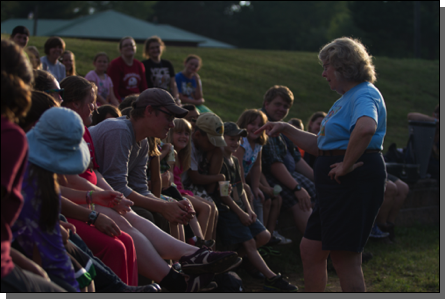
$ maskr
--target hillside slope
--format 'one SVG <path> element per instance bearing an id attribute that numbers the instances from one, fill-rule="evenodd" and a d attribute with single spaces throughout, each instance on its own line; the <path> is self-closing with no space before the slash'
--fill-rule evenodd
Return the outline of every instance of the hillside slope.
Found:
<path id="1" fill-rule="evenodd" d="M 225 121 L 235 121 L 244 109 L 261 107 L 263 96 L 267 89 L 275 84 L 288 86 L 294 92 L 295 102 L 286 120 L 295 117 L 301 118 L 305 124 L 309 116 L 316 111 L 327 111 L 340 96 L 329 89 L 327 82 L 321 76 L 322 69 L 317 58 L 317 53 L 281 51 L 267 51 L 240 49 L 231 50 L 221 49 L 168 47 L 162 57 L 172 62 L 177 73 L 183 69 L 182 61 L 189 54 L 196 54 L 202 57 L 203 65 L 200 74 L 203 84 L 203 91 L 206 104 Z M 384 57 L 376 57 L 375 62 L 378 79 L 376 85 L 384 96 L 388 112 L 388 131 L 385 143 L 386 149 L 393 141 L 400 147 L 406 145 L 408 134 L 406 115 L 411 111 L 417 111 L 430 115 L 433 109 L 439 101 L 439 61 L 399 59 L 391 59 Z M 93 68 L 92 61 L 95 54 L 104 51 L 113 59 L 119 55 L 117 42 L 105 42 L 66 38 L 66 49 L 75 52 L 78 73 L 84 75 Z M 43 56 L 44 37 L 31 37 L 28 45 L 36 45 Z M 143 44 L 138 44 L 137 59 L 142 60 Z"/>

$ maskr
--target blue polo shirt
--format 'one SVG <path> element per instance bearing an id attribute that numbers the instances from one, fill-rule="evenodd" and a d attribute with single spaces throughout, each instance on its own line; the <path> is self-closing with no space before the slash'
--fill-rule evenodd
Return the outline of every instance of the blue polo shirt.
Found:
<path id="1" fill-rule="evenodd" d="M 317 142 L 320 150 L 332 150 L 337 149 L 346 150 L 350 139 L 351 134 L 359 118 L 365 116 L 373 118 L 377 125 L 377 129 L 367 149 L 372 149 L 383 150 L 383 143 L 386 132 L 386 106 L 383 97 L 377 88 L 372 84 L 368 82 L 363 82 L 354 87 L 344 94 L 340 99 L 335 102 L 322 122 Z"/>

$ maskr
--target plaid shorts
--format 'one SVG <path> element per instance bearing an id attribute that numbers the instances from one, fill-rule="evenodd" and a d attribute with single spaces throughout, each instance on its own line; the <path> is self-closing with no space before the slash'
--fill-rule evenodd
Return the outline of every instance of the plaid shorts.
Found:
<path id="1" fill-rule="evenodd" d="M 272 175 L 266 175 L 267 180 L 271 187 L 273 187 L 278 183 L 283 189 L 280 194 L 283 200 L 282 208 L 288 209 L 292 207 L 298 203 L 298 200 L 292 190 L 283 185 L 277 180 Z M 311 202 L 314 203 L 316 199 L 316 193 L 315 184 L 305 176 L 297 172 L 292 172 L 291 174 L 294 179 L 306 190 L 311 198 Z"/>

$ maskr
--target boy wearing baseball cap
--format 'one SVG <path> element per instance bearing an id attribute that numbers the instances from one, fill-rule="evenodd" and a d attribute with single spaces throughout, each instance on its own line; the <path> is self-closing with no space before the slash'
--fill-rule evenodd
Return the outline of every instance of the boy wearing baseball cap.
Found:
<path id="1" fill-rule="evenodd" d="M 247 257 L 251 264 L 261 272 L 265 277 L 263 288 L 268 291 L 282 291 L 295 292 L 299 289 L 288 282 L 279 274 L 278 275 L 271 271 L 259 253 L 257 249 L 269 242 L 271 236 L 269 232 L 258 219 L 250 205 L 243 187 L 239 162 L 234 155 L 240 145 L 240 139 L 247 136 L 247 130 L 239 128 L 237 124 L 233 122 L 226 122 L 224 125 L 224 137 L 226 145 L 223 152 L 223 163 L 221 172 L 230 183 L 232 189 L 228 196 L 217 196 L 216 204 L 219 210 L 218 233 L 225 245 L 243 244 L 238 251 L 239 256 Z"/>
<path id="2" fill-rule="evenodd" d="M 223 137 L 224 125 L 221 119 L 214 113 L 209 112 L 201 114 L 197 119 L 191 138 L 192 151 L 191 152 L 191 162 L 190 169 L 183 176 L 184 187 L 188 190 L 192 191 L 195 195 L 207 200 L 210 204 L 214 205 L 213 197 L 217 190 L 218 181 L 224 181 L 225 177 L 220 173 L 223 160 L 222 148 L 226 145 Z M 218 212 L 215 207 L 216 213 L 214 227 L 216 228 Z M 214 229 L 212 240 L 216 238 L 216 229 Z"/>

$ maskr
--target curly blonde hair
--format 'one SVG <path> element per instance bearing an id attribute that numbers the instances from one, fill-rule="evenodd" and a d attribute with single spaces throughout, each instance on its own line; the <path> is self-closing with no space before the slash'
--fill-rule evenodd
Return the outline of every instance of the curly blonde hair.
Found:
<path id="1" fill-rule="evenodd" d="M 322 47 L 319 53 L 318 57 L 322 64 L 328 62 L 335 68 L 337 74 L 340 74 L 345 80 L 356 82 L 366 82 L 374 83 L 376 80 L 376 76 L 375 67 L 372 61 L 372 56 L 368 54 L 365 46 L 357 39 L 346 37 L 338 38 Z"/>

